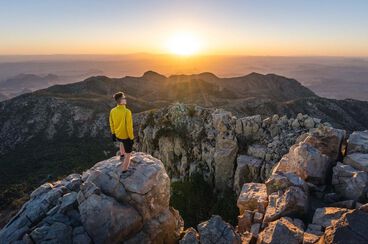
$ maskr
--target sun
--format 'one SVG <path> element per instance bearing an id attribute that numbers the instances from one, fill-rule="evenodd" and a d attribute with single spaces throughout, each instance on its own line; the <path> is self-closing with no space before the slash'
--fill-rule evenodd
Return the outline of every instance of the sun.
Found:
<path id="1" fill-rule="evenodd" d="M 188 56 L 193 55 L 199 52 L 201 45 L 199 38 L 196 37 L 192 34 L 187 32 L 181 32 L 173 35 L 168 39 L 167 43 L 167 47 L 169 51 L 173 54 L 183 56 Z"/>

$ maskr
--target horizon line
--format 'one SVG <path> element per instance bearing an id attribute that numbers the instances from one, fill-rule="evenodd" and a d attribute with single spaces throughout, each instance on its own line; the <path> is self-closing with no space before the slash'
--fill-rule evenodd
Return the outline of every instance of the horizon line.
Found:
<path id="1" fill-rule="evenodd" d="M 196 58 L 205 57 L 248 57 L 281 58 L 368 58 L 368 55 L 357 56 L 353 55 L 320 55 L 316 54 L 310 55 L 303 54 L 299 55 L 259 55 L 237 54 L 200 54 L 186 55 L 188 56 L 182 55 L 177 55 L 170 53 L 165 53 L 143 52 L 136 52 L 132 53 L 119 53 L 113 54 L 105 53 L 107 54 L 101 53 L 61 53 L 39 54 L 0 54 L 0 57 L 4 58 L 9 57 L 59 57 L 76 56 L 74 57 L 83 56 L 103 56 L 110 57 L 142 55 L 157 56 L 168 56 L 173 58 L 184 59 Z"/>

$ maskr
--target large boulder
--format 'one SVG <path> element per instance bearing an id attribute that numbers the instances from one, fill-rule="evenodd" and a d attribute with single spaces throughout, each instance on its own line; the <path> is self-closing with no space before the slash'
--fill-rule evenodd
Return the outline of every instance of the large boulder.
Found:
<path id="1" fill-rule="evenodd" d="M 200 242 L 202 244 L 211 244 L 215 243 L 222 244 L 241 244 L 241 239 L 238 233 L 236 233 L 233 227 L 229 224 L 223 221 L 221 217 L 217 215 L 213 215 L 209 220 L 198 224 L 197 229 L 198 229 Z"/>
<path id="2" fill-rule="evenodd" d="M 258 237 L 257 244 L 299 244 L 303 243 L 303 230 L 294 224 L 290 219 L 286 218 L 281 218 L 268 224 L 268 226 L 260 233 Z"/>
<path id="3" fill-rule="evenodd" d="M 348 154 L 350 154 L 356 152 L 364 153 L 368 153 L 368 130 L 364 130 L 366 131 L 356 131 L 351 134 L 348 139 L 348 143 L 347 150 Z"/>
<path id="4" fill-rule="evenodd" d="M 233 182 L 234 169 L 235 161 L 238 149 L 237 141 L 235 137 L 229 137 L 218 134 L 217 138 L 214 156 L 215 170 L 215 185 L 217 189 L 222 190 L 231 189 Z"/>
<path id="5" fill-rule="evenodd" d="M 368 235 L 367 237 L 368 229 L 368 213 L 357 210 L 353 210 L 355 211 L 350 211 L 346 213 L 337 221 L 333 225 L 326 228 L 323 238 L 320 243 L 330 244 L 335 243 L 368 243 Z"/>
<path id="6" fill-rule="evenodd" d="M 183 226 L 183 221 L 177 211 L 169 207 L 170 187 L 170 181 L 161 161 L 149 155 L 142 153 L 132 153 L 131 171 L 121 174 L 121 162 L 115 157 L 98 163 L 82 175 L 75 174 L 68 176 L 64 180 L 52 183 L 46 183 L 35 190 L 31 195 L 31 199 L 23 205 L 22 209 L 16 215 L 0 232 L 0 243 L 10 243 L 18 241 L 32 239 L 34 243 L 119 243 L 123 241 L 127 243 L 135 243 L 139 242 L 150 243 L 175 243 L 178 239 Z"/>
<path id="7" fill-rule="evenodd" d="M 359 170 L 363 171 L 368 172 L 368 153 L 351 153 L 353 154 L 348 154 L 344 159 L 344 164 L 346 164 L 350 165 Z"/>
<path id="8" fill-rule="evenodd" d="M 260 180 L 260 173 L 262 165 L 262 161 L 259 159 L 251 156 L 245 155 L 238 155 L 237 160 L 237 165 L 234 177 L 234 189 L 237 194 L 239 194 L 244 183 L 255 182 L 259 182 Z"/>
<path id="9" fill-rule="evenodd" d="M 346 137 L 346 130 L 337 129 L 330 127 L 326 126 L 322 126 L 308 133 L 304 134 L 299 137 L 297 141 L 307 143 L 316 148 L 323 154 L 327 155 L 329 157 L 331 162 L 336 161 L 340 159 L 342 155 L 341 150 L 342 144 Z"/>
<path id="10" fill-rule="evenodd" d="M 199 235 L 197 231 L 194 228 L 190 227 L 184 232 L 184 236 L 182 238 L 179 242 L 179 244 L 199 244 Z"/>
<path id="11" fill-rule="evenodd" d="M 268 195 L 269 195 L 280 190 L 283 191 L 290 187 L 291 186 L 293 186 L 301 188 L 304 192 L 308 193 L 308 186 L 306 182 L 294 173 L 285 172 L 277 172 L 273 174 L 272 174 L 265 183 L 266 185 Z"/>
<path id="12" fill-rule="evenodd" d="M 341 196 L 346 199 L 350 199 L 355 200 L 365 199 L 368 189 L 368 173 L 363 171 L 358 170 L 349 165 L 345 165 L 339 162 L 333 169 L 332 184 L 336 192 Z"/>
<path id="13" fill-rule="evenodd" d="M 313 224 L 319 225 L 323 227 L 327 227 L 331 225 L 336 221 L 341 218 L 341 217 L 344 213 L 348 212 L 348 209 L 344 208 L 331 207 L 327 207 L 323 208 L 317 208 L 313 216 Z"/>
<path id="14" fill-rule="evenodd" d="M 283 191 L 280 190 L 269 195 L 268 203 L 263 222 L 270 222 L 275 220 L 281 217 L 288 216 L 300 216 L 304 215 L 307 211 L 308 207 L 308 194 L 299 187 L 292 186 Z"/>
<path id="15" fill-rule="evenodd" d="M 275 167 L 272 173 L 283 172 L 290 172 L 294 173 L 300 177 L 308 182 L 318 185 L 325 184 L 327 174 L 331 164 L 329 157 L 324 154 L 322 154 L 319 150 L 307 143 L 301 142 L 298 144 L 296 144 L 291 147 L 288 154 L 284 155 Z"/>
<path id="16" fill-rule="evenodd" d="M 240 214 L 243 214 L 245 210 L 256 211 L 261 212 L 259 213 L 264 213 L 268 203 L 268 197 L 267 192 L 266 185 L 261 183 L 247 183 L 243 185 L 242 190 L 239 196 L 237 201 L 237 205 L 240 211 Z"/>

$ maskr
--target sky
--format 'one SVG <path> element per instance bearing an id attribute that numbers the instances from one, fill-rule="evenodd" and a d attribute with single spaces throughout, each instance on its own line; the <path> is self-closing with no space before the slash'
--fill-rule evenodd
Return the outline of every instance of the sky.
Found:
<path id="1" fill-rule="evenodd" d="M 100 0 L 13 0 L 0 0 L 0 55 L 47 54 L 116 54 L 139 53 L 171 53 L 175 48 L 184 53 L 189 48 L 193 49 L 194 54 L 282 56 L 368 56 L 368 0 L 255 0 L 251 1 L 199 0 L 194 1 L 158 0 L 145 1 L 141 0 L 128 1 Z M 190 47 L 184 45 L 188 42 L 193 42 Z"/>

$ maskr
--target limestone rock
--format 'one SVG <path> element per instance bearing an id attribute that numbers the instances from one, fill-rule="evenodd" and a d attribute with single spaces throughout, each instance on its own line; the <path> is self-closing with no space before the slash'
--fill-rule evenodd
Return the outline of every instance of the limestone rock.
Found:
<path id="1" fill-rule="evenodd" d="M 366 131 L 356 131 L 351 134 L 348 139 L 348 143 L 347 150 L 348 154 L 350 154 L 355 152 L 364 153 L 368 153 L 368 130 L 364 130 Z"/>
<path id="2" fill-rule="evenodd" d="M 320 225 L 316 224 L 308 224 L 308 226 L 305 232 L 313 234 L 319 236 L 323 235 L 322 228 L 324 228 Z"/>
<path id="3" fill-rule="evenodd" d="M 236 138 L 222 138 L 217 140 L 216 147 L 214 155 L 215 171 L 215 185 L 217 189 L 224 190 L 232 187 L 233 183 L 234 167 L 236 157 L 238 148 Z"/>
<path id="4" fill-rule="evenodd" d="M 324 207 L 326 208 L 317 208 L 313 216 L 313 224 L 316 224 L 325 227 L 327 227 L 333 224 L 333 222 L 338 220 L 344 213 L 348 212 L 348 209 L 344 208 L 328 207 Z"/>
<path id="5" fill-rule="evenodd" d="M 358 200 L 362 198 L 366 198 L 366 194 L 368 190 L 368 173 L 355 169 L 349 165 L 345 165 L 339 162 L 333 169 L 332 184 L 334 187 L 336 192 L 343 197 L 347 199 Z"/>
<path id="6" fill-rule="evenodd" d="M 289 220 L 285 218 L 281 218 L 279 219 L 268 224 L 268 225 L 259 235 L 257 242 L 257 244 L 280 244 L 284 243 L 293 244 L 301 244 L 303 241 L 303 231 Z"/>
<path id="7" fill-rule="evenodd" d="M 304 192 L 308 193 L 308 187 L 305 181 L 298 176 L 294 173 L 290 173 L 286 172 L 287 173 L 281 172 L 277 172 L 273 174 L 272 174 L 265 183 L 266 185 L 268 195 L 271 195 L 270 194 L 278 191 L 280 190 L 285 191 L 288 187 L 293 186 L 301 188 Z"/>
<path id="8" fill-rule="evenodd" d="M 120 160 L 116 157 L 98 163 L 81 176 L 73 174 L 58 182 L 44 184 L 33 192 L 29 201 L 25 203 L 17 214 L 0 232 L 0 243 L 14 243 L 31 238 L 36 243 L 119 243 L 123 241 L 127 243 L 136 243 L 142 241 L 146 243 L 162 243 L 164 239 L 166 243 L 174 243 L 179 239 L 179 235 L 183 225 L 183 221 L 177 211 L 169 207 L 170 187 L 170 181 L 161 161 L 149 155 L 142 153 L 132 153 L 131 170 L 122 176 Z"/>
<path id="9" fill-rule="evenodd" d="M 278 163 L 272 173 L 281 172 L 292 172 L 308 182 L 315 184 L 324 184 L 326 179 L 327 172 L 330 167 L 330 163 L 329 158 L 311 145 L 306 143 L 301 142 L 298 144 L 296 144 L 291 147 L 288 154 L 284 155 L 282 159 Z"/>
<path id="10" fill-rule="evenodd" d="M 363 171 L 368 172 L 368 153 L 350 153 L 352 154 L 348 154 L 344 159 L 344 164 L 346 164 L 350 165 L 359 170 Z"/>
<path id="11" fill-rule="evenodd" d="M 229 243 L 236 244 L 240 244 L 241 240 L 240 235 L 235 232 L 233 227 L 229 224 L 223 221 L 221 217 L 217 215 L 213 215 L 209 220 L 198 224 L 197 228 L 199 233 L 200 239 L 200 244 L 210 244 L 214 243 L 225 244 Z"/>
<path id="12" fill-rule="evenodd" d="M 368 239 L 367 235 L 368 231 L 368 213 L 359 210 L 356 210 L 346 213 L 337 221 L 333 225 L 326 228 L 323 238 L 321 243 L 328 243 L 326 244 L 335 243 L 368 243 Z"/>
<path id="13" fill-rule="evenodd" d="M 314 122 L 313 118 L 309 117 L 305 119 L 304 122 L 304 126 L 309 129 L 313 128 L 315 126 L 315 122 Z"/>
<path id="14" fill-rule="evenodd" d="M 306 232 L 304 232 L 303 239 L 303 244 L 313 244 L 318 243 L 318 242 L 320 238 L 320 236 L 310 233 Z"/>
<path id="15" fill-rule="evenodd" d="M 237 160 L 237 165 L 234 177 L 234 189 L 238 195 L 244 183 L 255 182 L 259 182 L 260 180 L 260 174 L 262 163 L 261 159 L 256 158 L 246 155 L 238 155 Z"/>
<path id="16" fill-rule="evenodd" d="M 256 210 L 259 212 L 264 213 L 268 203 L 268 198 L 267 194 L 266 185 L 261 183 L 247 183 L 243 185 L 242 190 L 237 201 L 237 205 L 240 211 L 240 214 L 243 214 L 245 210 L 249 210 L 252 211 Z"/>
<path id="17" fill-rule="evenodd" d="M 304 215 L 307 211 L 308 207 L 308 196 L 300 187 L 291 186 L 284 191 L 280 191 L 272 193 L 269 197 L 268 203 L 263 222 L 270 222 L 275 220 L 281 217 L 288 216 L 296 216 L 294 215 L 300 216 Z"/>
<path id="18" fill-rule="evenodd" d="M 245 210 L 242 214 L 238 216 L 238 226 L 237 230 L 239 233 L 243 233 L 251 230 L 251 228 L 253 221 L 254 213 L 253 211 Z"/>
<path id="19" fill-rule="evenodd" d="M 318 128 L 313 131 L 301 136 L 301 138 L 298 138 L 298 141 L 302 140 L 303 142 L 311 145 L 317 149 L 323 154 L 327 155 L 330 159 L 331 162 L 333 162 L 340 159 L 341 155 L 341 147 L 344 140 L 346 136 L 346 131 L 344 130 L 332 128 L 332 127 L 323 126 Z"/>
<path id="20" fill-rule="evenodd" d="M 266 155 L 267 149 L 264 145 L 257 144 L 253 144 L 248 147 L 247 154 L 254 157 L 261 159 L 264 159 Z"/>
<path id="21" fill-rule="evenodd" d="M 199 244 L 199 235 L 195 229 L 191 227 L 186 230 L 184 235 L 182 239 L 179 242 L 179 244 Z"/>

